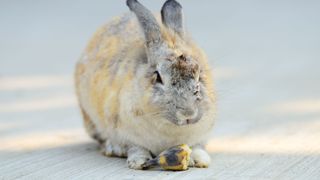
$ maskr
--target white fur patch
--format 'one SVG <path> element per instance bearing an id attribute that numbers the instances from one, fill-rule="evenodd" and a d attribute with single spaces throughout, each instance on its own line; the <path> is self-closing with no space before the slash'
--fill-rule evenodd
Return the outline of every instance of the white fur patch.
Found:
<path id="1" fill-rule="evenodd" d="M 190 164 L 193 164 L 194 167 L 205 168 L 209 166 L 211 162 L 211 159 L 209 155 L 204 149 L 200 148 L 195 148 L 194 150 L 193 148 L 191 155 L 191 160 L 194 161 Z"/>

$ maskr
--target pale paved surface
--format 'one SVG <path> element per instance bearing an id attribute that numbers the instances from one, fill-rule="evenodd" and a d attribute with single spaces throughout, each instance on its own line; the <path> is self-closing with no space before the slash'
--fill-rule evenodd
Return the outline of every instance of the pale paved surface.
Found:
<path id="1" fill-rule="evenodd" d="M 101 0 L 88 4 L 89 1 L 40 1 L 36 0 L 16 1 L 0 1 L 0 167 L 0 179 L 121 179 L 144 178 L 227 179 L 320 179 L 320 19 L 320 5 L 319 1 L 218 1 L 205 0 L 184 2 L 187 18 L 188 29 L 208 53 L 213 67 L 218 94 L 218 115 L 217 122 L 207 149 L 211 153 L 213 164 L 207 169 L 191 169 L 185 172 L 143 171 L 128 170 L 124 159 L 102 157 L 97 149 L 97 145 L 87 137 L 83 130 L 73 91 L 72 78 L 73 66 L 89 38 L 96 28 L 111 17 L 127 10 L 122 2 Z M 154 10 L 159 9 L 161 1 L 154 2 L 148 1 L 148 6 Z"/>

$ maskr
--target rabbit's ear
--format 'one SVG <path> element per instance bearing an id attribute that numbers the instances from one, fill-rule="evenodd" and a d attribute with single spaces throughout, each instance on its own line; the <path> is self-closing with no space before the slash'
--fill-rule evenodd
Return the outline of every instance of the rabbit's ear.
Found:
<path id="1" fill-rule="evenodd" d="M 183 21 L 183 16 L 182 7 L 177 1 L 173 0 L 167 0 L 163 6 L 161 11 L 162 21 L 165 26 L 171 29 L 182 36 L 183 36 L 184 32 Z"/>
<path id="2" fill-rule="evenodd" d="M 131 11 L 135 13 L 144 32 L 144 33 L 146 40 L 146 44 L 148 48 L 157 47 L 162 41 L 160 27 L 155 18 L 150 11 L 141 4 L 136 0 L 127 0 L 127 5 Z"/>

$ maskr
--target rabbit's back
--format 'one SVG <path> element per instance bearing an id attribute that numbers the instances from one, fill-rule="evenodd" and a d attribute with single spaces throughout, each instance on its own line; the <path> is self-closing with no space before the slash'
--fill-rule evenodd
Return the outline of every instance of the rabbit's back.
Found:
<path id="1" fill-rule="evenodd" d="M 119 104 L 118 96 L 124 84 L 128 84 L 133 78 L 138 65 L 144 63 L 146 54 L 145 55 L 143 35 L 133 14 L 129 13 L 119 17 L 115 18 L 109 23 L 99 29 L 92 38 L 79 61 L 76 68 L 76 73 L 75 75 L 77 92 L 81 108 L 93 122 L 98 130 L 108 127 L 117 126 L 117 120 Z M 107 118 L 109 122 L 101 122 L 106 116 L 111 118 Z"/>

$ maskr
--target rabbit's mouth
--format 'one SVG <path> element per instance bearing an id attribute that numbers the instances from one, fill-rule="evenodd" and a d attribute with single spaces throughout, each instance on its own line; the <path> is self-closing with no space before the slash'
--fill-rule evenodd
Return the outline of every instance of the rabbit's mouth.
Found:
<path id="1" fill-rule="evenodd" d="M 181 126 L 187 125 L 191 125 L 197 123 L 202 117 L 202 113 L 201 109 L 194 111 L 194 114 L 188 116 L 184 115 L 179 111 L 176 112 L 175 115 L 171 115 L 171 116 L 167 118 L 168 120 L 176 125 Z"/>

